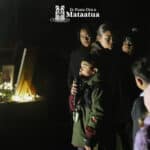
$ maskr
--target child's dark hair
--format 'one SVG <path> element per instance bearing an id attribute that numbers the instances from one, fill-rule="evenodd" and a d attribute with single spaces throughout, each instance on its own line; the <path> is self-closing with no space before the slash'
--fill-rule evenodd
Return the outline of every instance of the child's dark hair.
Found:
<path id="1" fill-rule="evenodd" d="M 134 75 L 137 76 L 141 77 L 145 82 L 150 83 L 150 58 L 146 57 L 141 57 L 143 58 L 140 58 L 133 63 L 132 66 L 132 70 Z"/>
<path id="2" fill-rule="evenodd" d="M 91 54 L 87 55 L 87 56 L 82 58 L 82 61 L 85 61 L 92 65 L 94 67 L 98 68 L 98 65 L 97 60 L 95 56 Z"/>

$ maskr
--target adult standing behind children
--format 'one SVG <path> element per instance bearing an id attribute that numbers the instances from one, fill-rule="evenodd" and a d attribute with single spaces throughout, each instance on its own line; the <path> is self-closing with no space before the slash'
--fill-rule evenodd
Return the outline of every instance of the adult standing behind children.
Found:
<path id="1" fill-rule="evenodd" d="M 100 140 L 103 144 L 106 150 L 114 150 L 115 148 L 115 137 L 113 125 L 113 119 L 112 121 L 113 115 L 113 102 L 114 104 L 112 97 L 112 81 L 115 79 L 112 79 L 113 71 L 114 73 L 113 62 L 113 55 L 112 51 L 113 47 L 113 31 L 112 26 L 104 23 L 100 25 L 97 31 L 97 35 L 96 40 L 91 46 L 91 53 L 96 59 L 99 65 L 100 74 L 101 82 L 101 87 L 103 88 L 104 108 L 104 121 L 103 130 L 102 130 L 98 133 L 101 135 L 101 139 Z"/>
<path id="2" fill-rule="evenodd" d="M 77 75 L 78 77 L 78 73 L 80 66 L 81 59 L 89 54 L 90 50 L 91 40 L 91 33 L 88 27 L 86 26 L 82 26 L 84 27 L 81 27 L 79 31 L 78 36 L 80 43 L 80 44 L 79 48 L 73 51 L 72 52 L 70 56 L 70 60 L 68 74 L 68 85 L 69 89 L 70 89 L 73 82 L 73 80 Z"/>
<path id="3" fill-rule="evenodd" d="M 118 146 L 116 143 L 117 139 L 120 139 L 117 137 L 120 137 L 123 149 L 126 150 L 130 150 L 131 148 L 131 141 L 129 130 L 129 124 L 131 121 L 131 115 L 130 115 L 133 98 L 132 97 L 133 93 L 129 90 L 128 86 L 132 84 L 130 79 L 131 72 L 126 65 L 128 65 L 123 58 L 119 53 L 118 49 L 114 44 L 114 32 L 113 27 L 107 24 L 101 24 L 98 29 L 97 34 L 97 41 L 92 44 L 91 49 L 91 54 L 95 56 L 99 64 L 99 69 L 101 74 L 101 78 L 102 82 L 101 82 L 103 90 L 104 90 L 103 94 L 104 100 L 104 133 L 102 132 L 99 134 L 104 134 L 102 139 L 106 147 L 106 149 L 111 150 L 116 150 Z M 128 82 L 128 84 L 125 83 Z"/>

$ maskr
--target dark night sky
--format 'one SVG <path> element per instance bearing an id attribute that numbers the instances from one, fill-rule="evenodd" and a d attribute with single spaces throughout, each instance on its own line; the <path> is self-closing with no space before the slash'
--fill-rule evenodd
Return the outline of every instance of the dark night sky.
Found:
<path id="1" fill-rule="evenodd" d="M 112 1 L 108 0 L 90 1 L 80 0 L 80 4 L 78 1 L 50 0 L 0 0 L 0 21 L 1 19 L 0 28 L 0 37 L 1 41 L 19 39 L 26 41 L 28 43 L 35 45 L 39 45 L 39 43 L 43 43 L 42 46 L 47 45 L 45 46 L 52 45 L 49 47 L 54 47 L 57 42 L 58 41 L 64 44 L 64 38 L 57 37 L 60 35 L 62 37 L 66 35 L 68 41 L 71 38 L 72 34 L 70 31 L 75 32 L 77 27 L 81 22 L 85 22 L 85 23 L 89 22 L 94 25 L 96 23 L 104 21 L 109 21 L 113 23 L 118 27 L 123 27 L 125 28 L 131 26 L 140 26 L 141 29 L 144 30 L 148 28 L 147 18 L 148 14 L 148 9 L 145 8 L 146 4 L 141 2 L 135 1 L 137 2 L 126 0 L 118 0 Z M 75 20 L 70 23 L 62 24 L 53 23 L 49 22 L 49 18 L 52 17 L 55 4 L 63 4 L 67 7 L 76 7 L 81 8 L 92 7 L 97 8 L 100 12 L 101 18 L 98 20 L 86 19 L 80 20 Z M 48 44 L 52 41 L 53 40 L 52 44 Z M 139 5 L 140 2 L 140 7 Z"/>

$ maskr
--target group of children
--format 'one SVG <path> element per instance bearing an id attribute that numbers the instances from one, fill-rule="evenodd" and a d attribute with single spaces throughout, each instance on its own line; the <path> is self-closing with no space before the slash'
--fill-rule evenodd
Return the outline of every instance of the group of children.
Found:
<path id="1" fill-rule="evenodd" d="M 72 145 L 76 147 L 79 150 L 117 150 L 116 146 L 114 147 L 113 142 L 113 138 L 117 138 L 112 135 L 114 131 L 113 125 L 111 122 L 111 116 L 110 112 L 108 113 L 109 117 L 107 119 L 107 115 L 105 105 L 111 105 L 113 100 L 106 101 L 106 97 L 111 98 L 110 93 L 107 93 L 107 82 L 104 81 L 109 78 L 103 77 L 104 76 L 111 72 L 105 72 L 111 66 L 108 66 L 108 61 L 105 65 L 106 60 L 99 62 L 99 59 L 106 59 L 110 58 L 109 50 L 113 49 L 112 48 L 112 39 L 111 30 L 108 30 L 107 26 L 104 25 L 105 32 L 104 39 L 102 39 L 101 33 L 100 34 L 94 46 L 94 50 L 86 55 L 80 56 L 79 62 L 79 66 L 76 66 L 75 70 L 79 72 L 74 73 L 74 77 L 77 77 L 77 80 L 72 80 L 73 83 L 70 86 L 69 106 L 73 116 Z M 133 144 L 134 150 L 148 150 L 150 143 L 150 118 L 148 114 L 150 111 L 150 60 L 147 58 L 141 58 L 133 63 L 132 68 L 136 83 L 139 88 L 143 91 L 134 103 L 132 108 L 133 130 Z M 100 44 L 97 42 L 99 37 L 99 40 L 102 40 Z M 97 56 L 97 52 L 101 52 Z M 71 67 L 74 67 L 72 62 Z M 99 32 L 103 32 L 104 31 L 99 30 Z M 113 91 L 113 89 L 109 89 L 109 90 Z M 78 65 L 77 63 L 74 65 Z M 109 128 L 105 127 L 108 126 Z M 87 43 L 88 46 L 88 40 Z M 104 58 L 101 57 L 104 56 Z M 115 69 L 116 68 L 110 68 Z M 108 102 L 108 104 L 105 103 Z"/>

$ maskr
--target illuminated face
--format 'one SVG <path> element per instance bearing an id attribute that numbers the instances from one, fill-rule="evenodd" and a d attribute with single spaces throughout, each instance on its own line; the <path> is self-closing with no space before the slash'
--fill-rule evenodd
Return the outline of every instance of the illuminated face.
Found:
<path id="1" fill-rule="evenodd" d="M 101 35 L 98 36 L 98 40 L 101 44 L 103 48 L 110 49 L 111 50 L 113 46 L 113 42 L 112 35 L 111 31 L 107 31 L 105 32 Z"/>
<path id="2" fill-rule="evenodd" d="M 85 47 L 89 47 L 91 43 L 91 39 L 88 33 L 85 29 L 81 29 L 80 34 L 80 40 L 81 44 Z"/>
<path id="3" fill-rule="evenodd" d="M 130 55 L 132 54 L 134 48 L 133 43 L 132 43 L 129 41 L 124 41 L 122 47 L 122 51 Z"/>
<path id="4" fill-rule="evenodd" d="M 90 77 L 96 73 L 96 68 L 94 68 L 92 64 L 91 64 L 86 61 L 82 61 L 81 64 L 80 70 L 79 74 L 82 76 L 86 77 Z"/>

